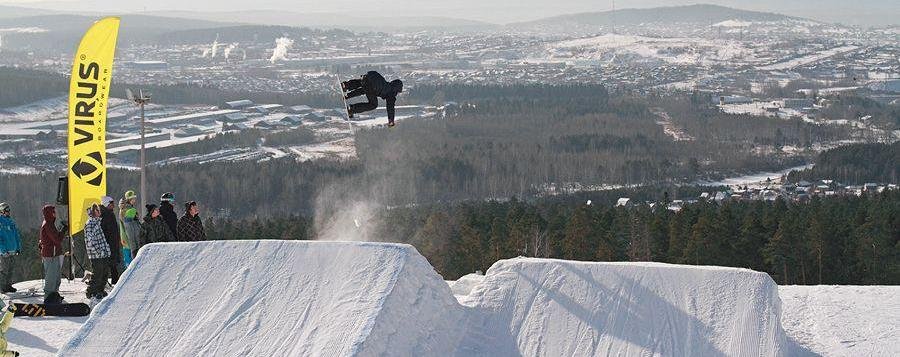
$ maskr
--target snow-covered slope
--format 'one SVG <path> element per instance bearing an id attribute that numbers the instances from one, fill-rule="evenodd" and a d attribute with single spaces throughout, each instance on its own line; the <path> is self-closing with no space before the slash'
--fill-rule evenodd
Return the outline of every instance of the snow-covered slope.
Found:
<path id="1" fill-rule="evenodd" d="M 53 356 L 61 346 L 65 344 L 87 319 L 87 317 L 15 317 L 6 335 L 8 343 L 8 350 L 17 351 L 22 356 L 32 357 Z M 13 294 L 16 302 L 29 303 L 43 303 L 43 280 L 32 280 L 13 284 L 21 293 Z M 85 294 L 86 284 L 79 280 L 70 281 L 63 278 L 58 292 L 70 303 L 87 302 Z M 22 297 L 22 293 L 33 289 L 36 292 L 35 296 Z M 6 301 L 8 301 L 6 296 L 0 296 Z"/>
<path id="2" fill-rule="evenodd" d="M 830 356 L 900 356 L 900 286 L 780 286 L 779 292 L 783 305 L 782 323 L 786 332 L 802 348 L 791 354 L 799 356 L 804 354 Z"/>
<path id="3" fill-rule="evenodd" d="M 97 306 L 86 323 L 59 352 L 65 356 L 167 355 L 174 356 L 263 356 L 436 355 L 453 350 L 458 341 L 464 310 L 453 297 L 449 288 L 423 257 L 409 245 L 361 243 L 275 241 L 220 241 L 216 242 L 155 244 L 145 247 L 107 299 Z"/>
<path id="4" fill-rule="evenodd" d="M 386 355 L 407 356 L 515 356 L 696 355 L 771 356 L 781 354 L 785 339 L 781 327 L 776 286 L 767 275 L 741 269 L 681 266 L 647 263 L 592 263 L 520 258 L 497 262 L 483 278 L 472 276 L 454 289 L 462 302 L 419 253 L 409 245 L 349 242 L 225 241 L 215 242 L 155 244 L 144 249 L 105 301 L 98 305 L 86 323 L 59 352 L 66 356 L 129 355 L 218 356 L 360 356 Z"/>
<path id="5" fill-rule="evenodd" d="M 521 355 L 528 356 L 726 356 L 775 356 L 784 354 L 785 337 L 780 324 L 780 304 L 776 285 L 768 275 L 744 269 L 682 266 L 653 263 L 594 263 L 525 258 L 498 261 L 488 271 L 482 283 L 474 288 L 464 302 L 480 312 L 470 319 L 472 333 L 464 345 L 472 355 L 499 356 Z"/>

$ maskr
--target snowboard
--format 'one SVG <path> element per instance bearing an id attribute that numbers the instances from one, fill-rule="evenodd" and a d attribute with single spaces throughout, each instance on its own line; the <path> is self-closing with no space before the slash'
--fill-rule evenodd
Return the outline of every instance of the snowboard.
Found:
<path id="1" fill-rule="evenodd" d="M 38 291 L 34 288 L 30 288 L 26 290 L 20 290 L 16 292 L 3 293 L 8 299 L 20 299 L 38 296 Z M 39 294 L 42 295 L 44 294 Z"/>
<path id="2" fill-rule="evenodd" d="M 349 110 L 349 104 L 346 98 L 346 93 L 342 90 L 340 75 L 336 76 L 336 85 L 335 89 L 337 93 L 339 93 L 341 99 L 343 103 L 343 109 L 346 114 L 345 118 L 346 122 L 351 120 L 351 116 Z"/>
<path id="3" fill-rule="evenodd" d="M 23 316 L 33 317 L 56 316 L 72 317 L 85 316 L 89 315 L 91 310 L 89 306 L 84 303 L 74 303 L 54 304 L 50 305 L 40 304 L 14 303 L 17 309 L 14 314 L 14 316 L 22 317 Z"/>

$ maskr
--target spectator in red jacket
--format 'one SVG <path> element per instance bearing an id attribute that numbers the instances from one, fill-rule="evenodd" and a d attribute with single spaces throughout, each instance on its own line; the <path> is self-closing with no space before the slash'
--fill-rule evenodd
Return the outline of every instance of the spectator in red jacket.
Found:
<path id="1" fill-rule="evenodd" d="M 42 210 L 44 219 L 40 231 L 40 239 L 39 246 L 44 272 L 44 282 L 45 304 L 55 304 L 62 303 L 63 299 L 58 292 L 61 281 L 61 272 L 64 256 L 62 245 L 64 234 L 68 227 L 63 223 L 61 231 L 56 229 L 56 211 L 54 206 L 50 205 L 45 205 Z"/>

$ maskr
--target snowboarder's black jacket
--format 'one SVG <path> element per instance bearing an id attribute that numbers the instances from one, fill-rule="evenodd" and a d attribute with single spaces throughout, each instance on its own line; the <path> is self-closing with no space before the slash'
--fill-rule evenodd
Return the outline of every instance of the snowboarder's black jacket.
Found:
<path id="1" fill-rule="evenodd" d="M 118 262 L 121 258 L 121 239 L 118 221 L 114 212 L 106 207 L 100 206 L 101 214 L 101 228 L 109 246 L 110 252 L 110 257 L 113 262 Z"/>
<path id="2" fill-rule="evenodd" d="M 363 77 L 363 82 L 367 92 L 374 94 L 379 97 L 385 99 L 386 103 L 386 109 L 389 119 L 393 121 L 395 110 L 396 97 L 402 90 L 402 82 L 399 81 L 387 82 L 383 76 L 377 71 L 368 71 Z"/>
<path id="3" fill-rule="evenodd" d="M 166 201 L 162 201 L 159 207 L 160 216 L 168 227 L 172 236 L 177 236 L 177 225 L 178 219 L 177 215 L 174 210 L 174 206 L 170 202 Z"/>

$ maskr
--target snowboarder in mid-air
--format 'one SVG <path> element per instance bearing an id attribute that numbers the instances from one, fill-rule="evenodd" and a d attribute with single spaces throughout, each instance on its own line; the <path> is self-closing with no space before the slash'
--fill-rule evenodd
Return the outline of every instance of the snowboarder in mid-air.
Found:
<path id="1" fill-rule="evenodd" d="M 388 116 L 388 126 L 393 127 L 394 125 L 396 96 L 403 91 L 403 84 L 401 80 L 396 79 L 388 83 L 381 74 L 375 71 L 369 71 L 360 78 L 347 81 L 341 83 L 342 90 L 346 93 L 345 99 L 349 99 L 359 96 L 366 95 L 368 101 L 366 102 L 349 105 L 348 110 L 348 114 L 351 119 L 355 113 L 356 114 L 377 109 L 378 96 L 386 101 L 386 108 Z"/>

